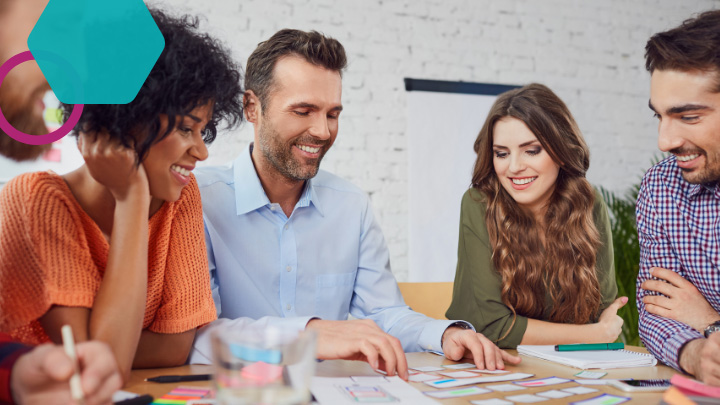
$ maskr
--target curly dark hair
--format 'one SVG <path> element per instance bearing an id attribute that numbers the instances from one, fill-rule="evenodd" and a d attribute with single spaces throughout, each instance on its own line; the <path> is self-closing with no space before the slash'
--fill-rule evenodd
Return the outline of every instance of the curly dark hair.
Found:
<path id="1" fill-rule="evenodd" d="M 111 137 L 120 141 L 123 145 L 136 151 L 138 164 L 143 160 L 151 146 L 171 133 L 177 125 L 176 117 L 188 115 L 194 108 L 213 102 L 212 116 L 203 133 L 204 142 L 210 144 L 216 137 L 218 126 L 223 120 L 229 130 L 239 124 L 243 118 L 241 69 L 231 58 L 228 50 L 217 40 L 206 34 L 198 32 L 199 18 L 187 15 L 177 18 L 153 8 L 150 12 L 165 40 L 164 49 L 134 100 L 127 104 L 101 104 L 85 105 L 81 118 L 74 130 L 74 136 L 81 131 L 88 133 L 107 132 Z M 62 104 L 63 116 L 66 121 L 73 109 L 73 104 Z M 167 128 L 161 133 L 160 113 L 168 116 Z"/>

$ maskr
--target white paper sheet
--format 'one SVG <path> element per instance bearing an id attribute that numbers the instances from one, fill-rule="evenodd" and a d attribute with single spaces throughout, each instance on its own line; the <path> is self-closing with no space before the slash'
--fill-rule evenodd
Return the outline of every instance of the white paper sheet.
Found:
<path id="1" fill-rule="evenodd" d="M 396 376 L 390 377 L 379 376 L 375 377 L 362 377 L 363 384 L 359 384 L 349 377 L 334 378 L 332 377 L 313 377 L 311 385 L 311 391 L 320 405 L 357 405 L 358 403 L 348 392 L 348 387 L 363 388 L 371 388 L 378 389 L 396 399 L 390 404 L 422 405 L 437 404 L 437 402 L 429 398 L 413 387 Z"/>

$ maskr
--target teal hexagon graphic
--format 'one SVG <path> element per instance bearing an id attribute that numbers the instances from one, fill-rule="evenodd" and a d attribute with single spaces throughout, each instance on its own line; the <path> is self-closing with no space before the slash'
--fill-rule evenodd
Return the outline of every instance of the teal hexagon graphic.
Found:
<path id="1" fill-rule="evenodd" d="M 164 48 L 165 41 L 143 0 L 50 0 L 28 38 L 29 49 L 58 99 L 66 104 L 125 104 L 131 102 L 136 96 Z"/>

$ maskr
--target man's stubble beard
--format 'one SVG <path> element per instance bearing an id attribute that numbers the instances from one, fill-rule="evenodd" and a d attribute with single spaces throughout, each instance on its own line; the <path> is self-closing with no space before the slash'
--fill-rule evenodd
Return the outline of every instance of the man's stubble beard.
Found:
<path id="1" fill-rule="evenodd" d="M 301 136 L 283 144 L 278 133 L 273 126 L 266 124 L 260 128 L 259 135 L 259 148 L 265 158 L 279 174 L 292 181 L 306 181 L 316 176 L 322 159 L 327 151 L 327 141 L 320 143 L 311 137 Z M 307 139 L 307 143 L 323 147 L 315 164 L 311 166 L 303 166 L 293 155 L 292 149 L 297 141 Z"/>

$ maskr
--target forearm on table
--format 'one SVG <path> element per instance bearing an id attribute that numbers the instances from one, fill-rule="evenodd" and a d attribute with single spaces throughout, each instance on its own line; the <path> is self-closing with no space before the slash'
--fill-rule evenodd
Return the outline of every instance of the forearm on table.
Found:
<path id="1" fill-rule="evenodd" d="M 556 323 L 529 318 L 526 330 L 521 342 L 524 345 L 539 345 L 560 344 L 583 343 L 607 343 L 598 341 L 597 324 L 582 324 L 584 325 Z"/>
<path id="2" fill-rule="evenodd" d="M 189 356 L 196 333 L 196 328 L 185 332 L 172 334 L 157 333 L 147 330 L 142 331 L 137 348 L 133 363 L 133 368 L 158 368 L 175 367 L 185 364 Z"/>
<path id="3" fill-rule="evenodd" d="M 89 319 L 89 338 L 104 341 L 110 345 L 115 355 L 120 370 L 124 378 L 128 378 L 141 333 L 147 297 L 148 237 L 148 223 L 149 201 L 141 197 L 129 199 L 116 204 L 107 265 Z"/>

